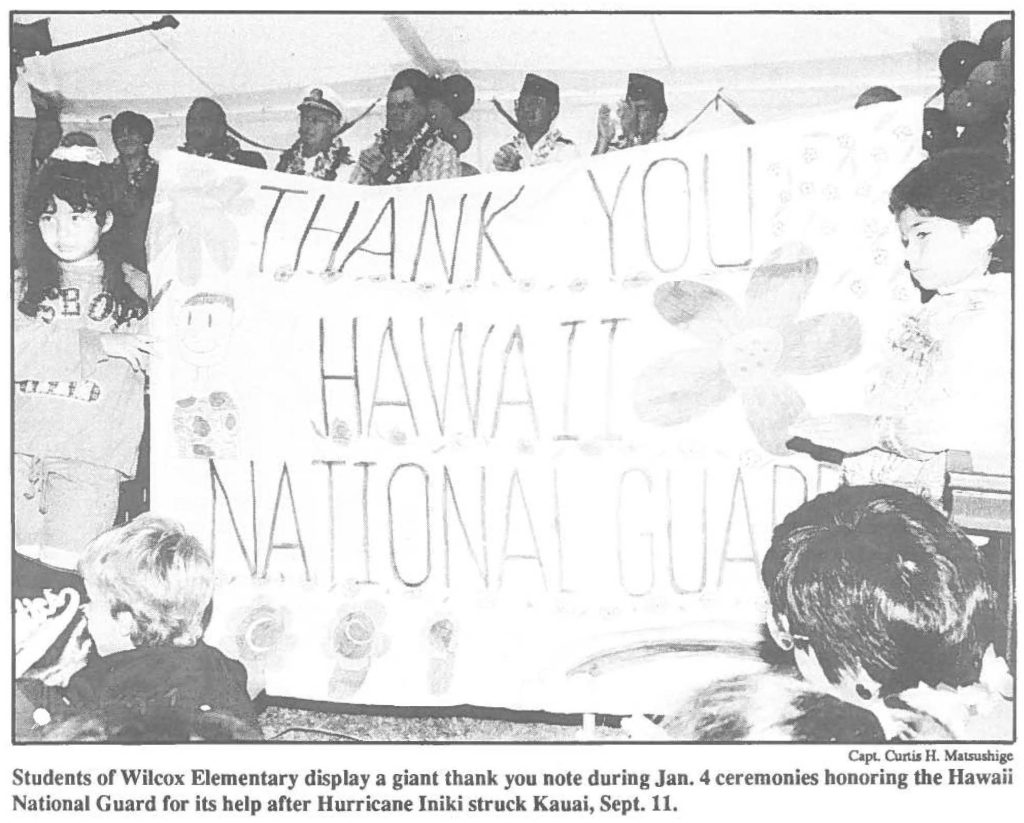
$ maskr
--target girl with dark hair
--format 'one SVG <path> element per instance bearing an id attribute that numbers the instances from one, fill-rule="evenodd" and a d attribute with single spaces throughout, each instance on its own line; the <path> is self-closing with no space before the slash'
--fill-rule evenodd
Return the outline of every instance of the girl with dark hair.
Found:
<path id="1" fill-rule="evenodd" d="M 18 306 L 22 314 L 35 318 L 41 303 L 52 298 L 51 291 L 61 287 L 62 271 L 84 260 L 94 267 L 102 263 L 102 289 L 113 298 L 112 308 L 117 322 L 142 319 L 147 312 L 148 290 L 145 277 L 130 267 L 124 266 L 122 227 L 116 225 L 114 218 L 114 195 L 106 173 L 86 147 L 63 147 L 55 151 L 34 181 L 27 199 L 26 216 L 33 241 L 32 249 L 21 275 L 23 287 Z M 95 248 L 70 252 L 83 255 L 81 260 L 64 260 L 60 248 L 68 244 L 54 233 L 58 227 L 87 226 L 91 221 L 100 227 Z M 60 215 L 76 215 L 62 222 Z M 86 246 L 93 241 L 89 238 L 82 238 Z"/>
<path id="2" fill-rule="evenodd" d="M 32 238 L 14 326 L 14 508 L 16 552 L 51 569 L 75 572 L 80 549 L 114 523 L 121 481 L 134 475 L 142 431 L 144 374 L 152 341 L 138 327 L 147 312 L 145 280 L 122 265 L 107 175 L 99 165 L 81 161 L 75 148 L 59 149 L 39 174 L 27 199 Z M 21 576 L 45 577 L 46 571 L 33 566 Z"/>
<path id="3" fill-rule="evenodd" d="M 974 471 L 1010 475 L 1011 308 L 1013 185 L 1010 167 L 994 154 L 955 149 L 931 157 L 912 170 L 892 190 L 890 202 L 905 248 L 906 266 L 917 287 L 934 295 L 890 334 L 889 350 L 874 373 L 868 396 L 869 414 L 836 414 L 797 422 L 790 431 L 794 436 L 844 453 L 844 472 L 849 483 L 888 483 L 916 492 L 938 506 L 943 504 L 947 451 L 969 452 Z"/>

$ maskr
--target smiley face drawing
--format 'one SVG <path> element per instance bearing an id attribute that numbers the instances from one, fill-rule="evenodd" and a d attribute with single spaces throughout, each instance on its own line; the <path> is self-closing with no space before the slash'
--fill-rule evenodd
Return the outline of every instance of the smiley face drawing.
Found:
<path id="1" fill-rule="evenodd" d="M 231 295 L 211 292 L 201 292 L 191 296 L 182 306 L 177 316 L 176 331 L 183 358 L 198 369 L 207 369 L 224 361 L 230 347 L 235 318 L 235 301 Z"/>
<path id="2" fill-rule="evenodd" d="M 198 391 L 177 401 L 173 413 L 173 427 L 180 457 L 201 459 L 220 458 L 230 459 L 236 457 L 240 417 L 237 403 L 224 386 L 210 386 L 210 370 L 226 360 L 230 348 L 235 320 L 235 301 L 231 295 L 211 292 L 200 292 L 191 296 L 181 307 L 177 315 L 176 332 L 182 359 L 192 366 L 194 385 Z"/>

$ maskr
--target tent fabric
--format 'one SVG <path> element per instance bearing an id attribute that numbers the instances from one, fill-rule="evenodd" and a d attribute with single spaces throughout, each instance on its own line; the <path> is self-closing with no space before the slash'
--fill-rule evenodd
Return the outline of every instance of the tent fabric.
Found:
<path id="1" fill-rule="evenodd" d="M 948 16 L 921 14 L 443 14 L 402 16 L 443 66 L 472 72 L 533 70 L 545 73 L 591 71 L 669 73 L 682 68 L 700 73 L 735 66 L 774 66 L 820 60 L 831 66 L 831 73 L 856 71 L 856 61 L 898 55 L 915 63 L 918 54 L 933 62 L 950 29 Z M 178 14 L 179 28 L 146 33 L 57 53 L 50 58 L 62 78 L 65 95 L 72 100 L 189 98 L 204 94 L 225 95 L 388 76 L 411 62 L 391 20 L 380 14 L 185 14 Z M 51 14 L 50 28 L 55 44 L 145 25 L 157 19 L 158 14 Z M 993 18 L 981 16 L 967 20 L 975 38 Z"/>

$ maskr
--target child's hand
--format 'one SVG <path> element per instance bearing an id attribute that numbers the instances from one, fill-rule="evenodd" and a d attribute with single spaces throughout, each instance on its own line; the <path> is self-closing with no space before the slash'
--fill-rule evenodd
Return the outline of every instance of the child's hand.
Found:
<path id="1" fill-rule="evenodd" d="M 135 372 L 147 370 L 150 356 L 153 350 L 154 340 L 153 336 L 142 334 L 105 333 L 100 336 L 101 346 L 109 358 L 126 360 Z"/>
<path id="2" fill-rule="evenodd" d="M 385 159 L 382 150 L 375 144 L 360 153 L 358 160 L 359 164 L 368 175 L 375 175 L 384 163 Z"/>
<path id="3" fill-rule="evenodd" d="M 623 134 L 627 139 L 636 136 L 637 128 L 637 120 L 634 108 L 628 100 L 623 100 L 619 102 L 617 112 L 622 128 Z"/>
<path id="4" fill-rule="evenodd" d="M 605 146 L 615 138 L 615 125 L 612 120 L 609 106 L 603 103 L 599 108 L 598 112 L 597 127 L 598 138 Z"/>
<path id="5" fill-rule="evenodd" d="M 80 596 L 73 588 L 65 588 L 57 594 L 47 588 L 42 597 L 14 599 L 15 677 L 21 677 L 43 657 L 64 631 L 79 615 Z"/>
<path id="6" fill-rule="evenodd" d="M 42 681 L 47 686 L 65 687 L 73 675 L 85 667 L 93 645 L 92 641 L 88 634 L 88 625 L 84 616 L 80 616 L 62 651 L 58 661 L 51 666 L 41 669 L 30 669 L 24 676 Z"/>

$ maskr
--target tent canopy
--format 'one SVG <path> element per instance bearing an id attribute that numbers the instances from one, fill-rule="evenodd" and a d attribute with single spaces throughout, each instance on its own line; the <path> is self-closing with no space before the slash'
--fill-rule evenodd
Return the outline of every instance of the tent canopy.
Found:
<path id="1" fill-rule="evenodd" d="M 699 77 L 712 74 L 727 82 L 726 68 L 816 63 L 829 74 L 854 71 L 892 57 L 935 74 L 938 49 L 955 36 L 978 37 L 992 17 L 955 17 L 920 14 L 448 14 L 393 16 L 377 14 L 178 14 L 179 28 L 150 32 L 56 53 L 51 58 L 66 96 L 73 101 L 184 98 L 201 95 L 226 96 L 385 77 L 412 63 L 408 40 L 399 36 L 403 25 L 447 71 L 459 69 L 471 74 L 537 71 L 555 75 L 600 70 L 617 74 L 634 70 L 673 75 L 677 72 Z M 158 19 L 159 14 L 50 14 L 53 43 L 58 44 L 143 25 Z"/>

